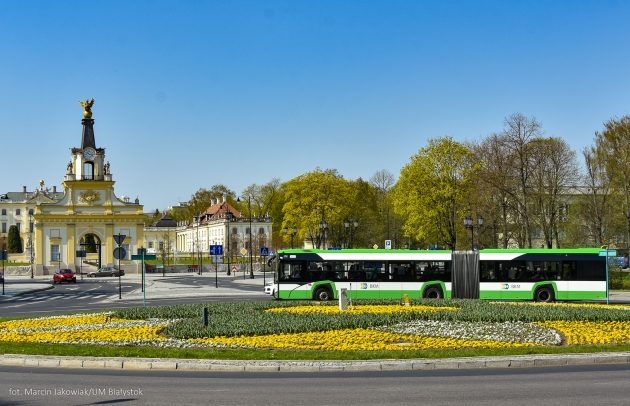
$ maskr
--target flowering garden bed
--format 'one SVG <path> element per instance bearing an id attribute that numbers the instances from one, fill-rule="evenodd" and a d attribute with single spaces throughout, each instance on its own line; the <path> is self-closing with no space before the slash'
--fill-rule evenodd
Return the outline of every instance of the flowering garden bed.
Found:
<path id="1" fill-rule="evenodd" d="M 267 357 L 270 349 L 280 359 L 282 354 L 318 352 L 338 358 L 340 353 L 360 353 L 362 357 L 426 355 L 423 351 L 444 352 L 448 355 L 474 350 L 512 352 L 526 351 L 531 353 L 590 346 L 598 350 L 627 350 L 630 343 L 630 306 L 587 304 L 544 304 L 468 301 L 427 301 L 407 306 L 389 302 L 362 302 L 341 313 L 335 304 L 283 302 L 246 303 L 219 303 L 203 305 L 183 305 L 119 310 L 103 313 L 67 315 L 0 322 L 0 346 L 15 351 L 16 345 L 59 344 L 84 345 L 112 349 L 105 355 L 116 355 L 116 349 L 158 348 L 168 356 L 169 349 L 204 350 L 220 350 L 222 358 L 231 352 L 259 351 Z M 203 307 L 208 308 L 209 318 L 208 327 L 202 324 Z"/>

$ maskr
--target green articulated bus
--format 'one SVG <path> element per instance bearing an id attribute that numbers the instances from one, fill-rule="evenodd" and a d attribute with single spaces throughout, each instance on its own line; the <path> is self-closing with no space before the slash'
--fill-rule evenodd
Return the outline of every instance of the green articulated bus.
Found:
<path id="1" fill-rule="evenodd" d="M 461 298 L 466 297 L 486 299 L 529 300 L 548 302 L 559 300 L 585 300 L 606 299 L 608 291 L 605 256 L 600 256 L 601 249 L 581 248 L 577 249 L 484 249 L 479 251 L 455 252 L 444 250 L 395 250 L 373 249 L 311 250 L 296 249 L 280 250 L 273 260 L 274 272 L 274 282 L 265 286 L 265 292 L 279 299 L 324 300 L 336 299 L 343 288 L 350 299 L 400 299 L 406 294 L 410 299 L 429 298 Z M 457 258 L 463 255 L 463 262 Z"/>

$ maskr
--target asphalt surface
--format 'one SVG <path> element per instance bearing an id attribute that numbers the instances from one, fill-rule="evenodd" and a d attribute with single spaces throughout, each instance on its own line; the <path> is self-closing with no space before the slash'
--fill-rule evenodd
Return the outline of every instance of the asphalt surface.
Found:
<path id="1" fill-rule="evenodd" d="M 0 355 L 0 366 L 140 370 L 224 371 L 245 372 L 315 372 L 348 371 L 399 371 L 482 368 L 510 368 L 596 364 L 630 364 L 630 352 L 618 353 L 566 354 L 444 359 L 379 360 L 367 361 L 261 361 L 113 358 L 45 356 L 8 354 Z M 146 274 L 142 289 L 142 275 L 126 275 L 122 277 L 128 288 L 124 295 L 126 299 L 141 302 L 152 297 L 183 299 L 207 297 L 210 291 L 216 297 L 236 295 L 245 300 L 262 300 L 270 298 L 262 292 L 264 280 L 271 282 L 271 275 L 256 274 L 254 280 L 243 274 L 229 276 L 210 272 L 200 276 L 194 273 L 166 274 Z M 12 298 L 54 288 L 51 277 L 12 277 L 8 274 L 4 288 L 4 295 L 0 297 L 0 316 L 3 303 Z M 610 294 L 609 303 L 630 303 L 630 292 L 615 291 Z M 118 296 L 114 293 L 103 299 L 115 303 Z M 102 278 L 103 282 L 117 284 L 117 278 Z M 80 287 L 85 286 L 80 279 L 76 285 Z"/>

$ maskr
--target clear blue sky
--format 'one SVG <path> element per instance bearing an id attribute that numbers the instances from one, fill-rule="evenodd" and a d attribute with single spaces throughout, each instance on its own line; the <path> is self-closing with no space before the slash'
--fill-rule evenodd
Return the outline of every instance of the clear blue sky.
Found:
<path id="1" fill-rule="evenodd" d="M 546 136 L 564 137 L 579 155 L 608 118 L 630 114 L 630 1 L 397 1 L 393 0 L 181 1 L 0 1 L 0 192 L 30 190 L 43 178 L 49 186 L 61 184 L 71 148 L 80 146 L 82 109 L 77 101 L 94 97 L 96 146 L 106 148 L 118 196 L 139 197 L 146 210 L 163 209 L 189 199 L 198 188 L 222 183 L 239 193 L 251 183 L 263 184 L 278 176 L 283 182 L 318 167 L 337 169 L 344 177 L 369 179 L 377 170 L 387 169 L 395 175 L 429 139 L 447 135 L 462 141 L 476 140 L 502 130 L 505 116 L 518 112 L 541 121 Z"/>

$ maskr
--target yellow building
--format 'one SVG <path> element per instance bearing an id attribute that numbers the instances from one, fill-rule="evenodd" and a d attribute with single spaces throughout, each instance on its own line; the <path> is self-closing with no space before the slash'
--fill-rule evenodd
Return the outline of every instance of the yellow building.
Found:
<path id="1" fill-rule="evenodd" d="M 35 275 L 53 274 L 56 268 L 77 268 L 81 260 L 76 253 L 86 251 L 84 260 L 96 266 L 118 265 L 118 259 L 114 259 L 114 251 L 117 247 L 114 235 L 125 235 L 121 245 L 124 250 L 117 250 L 121 266 L 127 272 L 137 272 L 140 264 L 130 261 L 130 256 L 144 245 L 144 222 L 143 207 L 138 200 L 131 201 L 127 198 L 120 199 L 115 195 L 113 178 L 109 164 L 105 159 L 105 149 L 96 147 L 94 133 L 94 123 L 91 110 L 93 100 L 80 103 L 84 108 L 82 123 L 83 128 L 80 147 L 70 149 L 71 155 L 63 182 L 63 192 L 49 191 L 40 181 L 40 189 L 33 192 L 9 193 L 2 195 L 6 199 L 0 199 L 0 209 L 11 211 L 12 219 L 7 219 L 6 223 L 29 224 L 18 228 L 25 244 L 22 256 L 9 257 L 15 260 L 32 261 Z"/>

